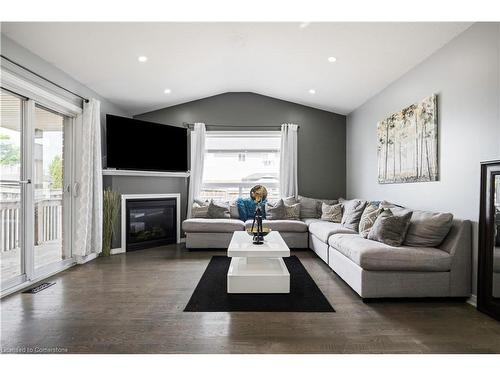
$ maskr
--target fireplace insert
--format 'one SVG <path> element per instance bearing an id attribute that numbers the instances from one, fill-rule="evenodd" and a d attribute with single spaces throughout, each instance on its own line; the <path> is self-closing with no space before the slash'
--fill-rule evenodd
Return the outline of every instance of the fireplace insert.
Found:
<path id="1" fill-rule="evenodd" d="M 131 199 L 126 201 L 126 250 L 131 251 L 160 246 L 168 244 L 176 243 L 177 221 L 176 198 L 161 198 L 159 199 Z"/>

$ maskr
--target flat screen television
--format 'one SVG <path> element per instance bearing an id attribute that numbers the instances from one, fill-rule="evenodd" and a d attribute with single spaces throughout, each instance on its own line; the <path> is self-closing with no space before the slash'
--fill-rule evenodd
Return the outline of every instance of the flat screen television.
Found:
<path id="1" fill-rule="evenodd" d="M 187 172 L 187 129 L 183 128 L 116 116 L 107 114 L 106 119 L 106 148 L 107 168 L 154 171 Z"/>

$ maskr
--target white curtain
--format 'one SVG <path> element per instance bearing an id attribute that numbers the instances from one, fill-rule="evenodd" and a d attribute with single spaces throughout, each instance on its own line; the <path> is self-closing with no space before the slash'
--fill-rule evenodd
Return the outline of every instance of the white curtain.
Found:
<path id="1" fill-rule="evenodd" d="M 100 102 L 95 99 L 90 99 L 88 103 L 84 103 L 83 112 L 76 121 L 81 125 L 81 131 L 78 135 L 78 148 L 77 159 L 76 180 L 78 184 L 78 191 L 75 192 L 76 198 L 76 241 L 74 241 L 74 255 L 80 257 L 84 257 L 93 253 L 98 254 L 102 251 L 103 202 L 102 175 L 101 142 L 100 107 Z"/>
<path id="2" fill-rule="evenodd" d="M 297 160 L 297 141 L 298 125 L 294 124 L 283 124 L 281 127 L 281 144 L 280 167 L 280 193 L 282 197 L 288 197 L 292 196 L 296 197 L 298 194 Z"/>
<path id="3" fill-rule="evenodd" d="M 201 192 L 204 164 L 205 142 L 206 134 L 205 123 L 195 123 L 190 136 L 191 140 L 190 151 L 190 177 L 189 182 L 188 205 L 187 218 L 191 218 L 191 212 L 194 200 L 194 199 L 198 198 Z"/>

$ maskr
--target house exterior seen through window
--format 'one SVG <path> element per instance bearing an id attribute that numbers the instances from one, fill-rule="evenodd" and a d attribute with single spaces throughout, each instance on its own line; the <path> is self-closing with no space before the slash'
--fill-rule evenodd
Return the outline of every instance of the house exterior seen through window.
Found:
<path id="1" fill-rule="evenodd" d="M 251 188 L 257 184 L 264 185 L 268 191 L 268 199 L 279 198 L 279 173 L 281 137 L 280 132 L 271 131 L 245 132 L 226 131 L 222 132 L 207 132 L 202 191 L 201 199 L 232 200 L 240 196 L 247 197 Z"/>

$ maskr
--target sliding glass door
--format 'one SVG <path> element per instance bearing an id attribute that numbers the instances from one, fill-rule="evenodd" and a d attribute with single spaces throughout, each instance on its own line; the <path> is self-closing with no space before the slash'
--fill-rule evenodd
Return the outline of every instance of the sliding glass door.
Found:
<path id="1" fill-rule="evenodd" d="M 23 225 L 25 202 L 24 196 L 26 192 L 23 175 L 24 156 L 22 152 L 23 138 L 23 99 L 2 90 L 0 97 L 0 215 L 0 244 L 1 278 L 2 287 L 13 285 L 25 281 L 25 257 L 23 235 Z"/>
<path id="2" fill-rule="evenodd" d="M 0 197 L 1 203 L 0 220 L 1 281 L 3 290 L 40 278 L 61 269 L 72 260 L 70 236 L 71 230 L 71 198 L 69 191 L 71 173 L 71 118 L 40 106 L 32 100 L 27 100 L 2 89 L 1 96 L 1 126 Z"/>

